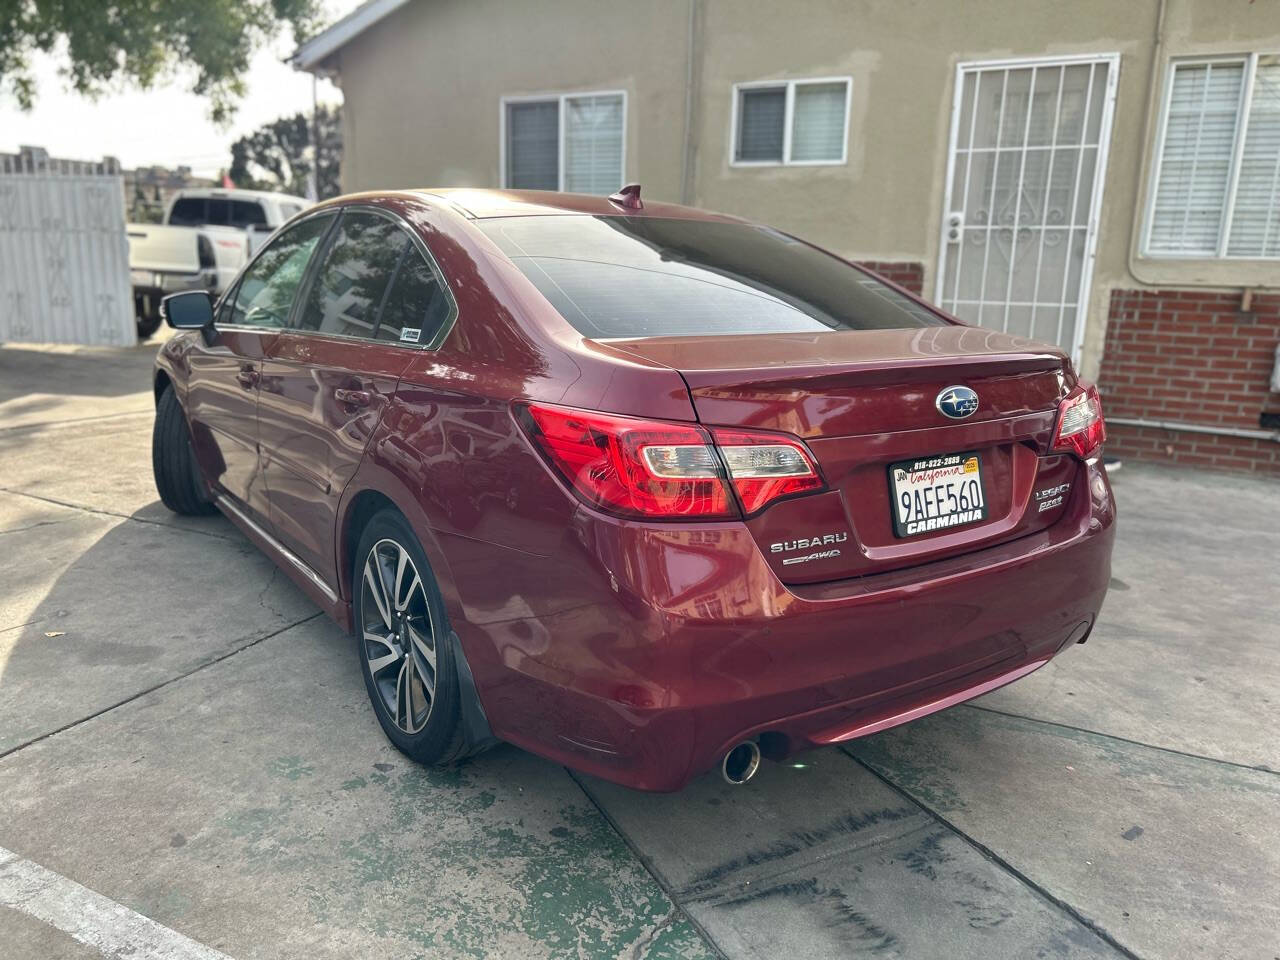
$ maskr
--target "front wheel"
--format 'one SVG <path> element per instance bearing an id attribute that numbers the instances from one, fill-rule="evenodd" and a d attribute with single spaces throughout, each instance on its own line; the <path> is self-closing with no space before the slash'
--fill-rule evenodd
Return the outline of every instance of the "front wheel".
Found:
<path id="1" fill-rule="evenodd" d="M 152 445 L 153 473 L 157 489 L 164 505 L 174 512 L 183 515 L 205 515 L 214 513 L 215 509 L 199 471 L 184 413 L 172 387 L 167 386 L 157 402 Z"/>
<path id="2" fill-rule="evenodd" d="M 375 515 L 366 526 L 357 551 L 353 577 L 355 639 L 367 691 L 383 731 L 396 747 L 417 762 L 435 765 L 451 764 L 466 753 L 460 714 L 460 690 L 439 591 L 422 548 L 406 520 L 396 511 L 386 510 Z"/>

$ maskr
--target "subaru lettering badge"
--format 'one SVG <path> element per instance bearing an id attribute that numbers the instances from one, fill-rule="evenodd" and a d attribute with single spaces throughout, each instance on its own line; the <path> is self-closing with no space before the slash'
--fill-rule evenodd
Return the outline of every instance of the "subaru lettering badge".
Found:
<path id="1" fill-rule="evenodd" d="M 973 414 L 978 409 L 979 401 L 977 393 L 966 386 L 954 385 L 946 388 L 939 393 L 935 402 L 937 409 L 945 416 L 952 419 L 963 419 Z"/>

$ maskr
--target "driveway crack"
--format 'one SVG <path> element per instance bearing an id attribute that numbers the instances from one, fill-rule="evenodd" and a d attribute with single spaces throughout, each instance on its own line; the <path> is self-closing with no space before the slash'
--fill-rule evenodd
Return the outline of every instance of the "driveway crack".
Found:
<path id="1" fill-rule="evenodd" d="M 0 752 L 0 761 L 35 744 L 77 727 L 145 696 L 191 676 L 245 651 L 265 641 L 303 624 L 321 617 L 322 613 L 318 610 L 309 615 L 252 639 L 231 650 L 209 659 L 186 671 L 143 689 L 78 719 Z"/>
<path id="2" fill-rule="evenodd" d="M 0 493 L 23 497 L 95 515 L 106 516 L 219 539 L 229 542 L 238 542 L 240 538 L 221 533 L 184 526 L 93 507 L 6 487 L 0 487 Z"/>
<path id="3" fill-rule="evenodd" d="M 1095 921 L 1087 917 L 1069 903 L 1053 894 L 1046 888 L 1032 879 L 994 851 L 873 767 L 849 752 L 846 747 L 841 747 L 841 753 L 860 766 L 896 793 L 919 808 L 936 822 L 970 846 L 986 859 L 1002 869 L 1019 882 L 1076 921 L 1129 960 L 1143 960 L 1133 951 L 1124 945 Z"/>
<path id="4" fill-rule="evenodd" d="M 586 787 L 579 774 L 568 767 L 564 767 L 565 772 L 580 788 L 587 799 L 610 826 L 657 884 L 673 905 L 673 909 L 666 919 L 655 928 L 654 936 L 678 917 L 686 921 L 694 929 L 717 960 L 728 960 L 728 956 L 702 925 L 685 909 L 671 883 L 661 873 L 648 855 L 644 853 L 607 810 Z M 652 942 L 652 937 L 636 946 L 637 951 Z M 641 953 L 633 951 L 633 958 L 641 957 Z"/>
<path id="5" fill-rule="evenodd" d="M 55 525 L 66 522 L 65 520 L 52 520 L 48 521 L 42 521 L 15 528 L 0 530 L 0 536 L 2 536 L 29 531 L 35 529 L 46 526 Z"/>
<path id="6" fill-rule="evenodd" d="M 272 565 L 271 574 L 263 588 L 258 595 L 258 602 L 259 606 L 278 617 L 283 618 L 284 614 L 282 612 L 266 602 L 266 596 L 275 583 L 279 572 L 279 567 Z"/>
<path id="7" fill-rule="evenodd" d="M 659 935 L 670 927 L 681 915 L 679 908 L 673 905 L 673 909 L 636 943 L 631 953 L 631 960 L 644 960 L 648 951 Z"/>
<path id="8" fill-rule="evenodd" d="M 39 433 L 47 430 L 70 426 L 82 423 L 116 419 L 128 417 L 135 417 L 152 415 L 153 411 L 149 409 L 140 409 L 135 411 L 123 411 L 118 413 L 84 417 L 55 420 L 48 420 L 8 427 L 0 428 L 0 436 L 5 436 L 22 433 Z"/>
<path id="9" fill-rule="evenodd" d="M 1067 723 L 1010 712 L 970 703 L 959 705 L 964 708 L 1053 727 L 1169 754 L 1188 759 L 1280 776 L 1280 771 L 1263 764 L 1253 764 L 1181 750 L 1177 748 L 1152 744 Z"/>

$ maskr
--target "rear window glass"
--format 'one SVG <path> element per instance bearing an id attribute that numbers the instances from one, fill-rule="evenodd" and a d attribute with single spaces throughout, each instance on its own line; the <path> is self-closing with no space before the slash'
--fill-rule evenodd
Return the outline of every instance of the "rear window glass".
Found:
<path id="1" fill-rule="evenodd" d="M 204 198 L 184 197 L 177 200 L 170 211 L 169 224 L 176 226 L 192 226 L 203 225 L 206 221 L 206 202 Z"/>
<path id="2" fill-rule="evenodd" d="M 251 225 L 267 223 L 265 211 L 259 202 L 232 200 L 230 204 L 230 211 L 231 225 L 239 227 L 246 227 Z"/>
<path id="3" fill-rule="evenodd" d="M 210 198 L 207 202 L 206 224 L 210 225 L 225 226 L 230 225 L 231 208 L 229 200 L 221 198 Z"/>
<path id="4" fill-rule="evenodd" d="M 603 216 L 550 215 L 487 219 L 477 223 L 555 307 L 582 335 L 597 339 L 671 336 L 913 328 L 943 325 L 946 321 L 877 279 L 825 253 L 767 227 L 711 221 Z"/>

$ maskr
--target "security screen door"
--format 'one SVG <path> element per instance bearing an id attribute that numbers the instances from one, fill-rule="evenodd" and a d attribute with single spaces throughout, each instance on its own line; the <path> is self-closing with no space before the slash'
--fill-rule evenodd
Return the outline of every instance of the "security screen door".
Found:
<path id="1" fill-rule="evenodd" d="M 936 297 L 942 307 L 970 323 L 1056 343 L 1078 360 L 1094 254 L 1096 228 L 1114 101 L 1118 56 L 1109 55 L 1055 59 L 966 63 L 958 66 Z"/>

